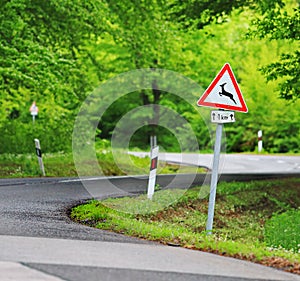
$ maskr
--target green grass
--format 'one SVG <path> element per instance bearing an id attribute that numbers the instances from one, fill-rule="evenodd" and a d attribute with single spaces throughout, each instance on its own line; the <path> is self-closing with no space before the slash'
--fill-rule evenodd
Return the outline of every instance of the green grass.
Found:
<path id="1" fill-rule="evenodd" d="M 298 212 L 290 211 L 300 207 L 300 179 L 284 179 L 280 180 L 226 183 L 219 183 L 216 203 L 213 235 L 206 235 L 205 228 L 208 202 L 207 197 L 203 198 L 207 192 L 203 191 L 206 187 L 193 188 L 187 191 L 179 189 L 173 190 L 162 190 L 155 193 L 152 201 L 147 199 L 145 195 L 130 198 L 130 197 L 111 199 L 100 201 L 92 201 L 88 204 L 75 207 L 72 211 L 71 216 L 76 221 L 92 226 L 146 239 L 179 245 L 189 248 L 202 250 L 263 263 L 275 258 L 280 258 L 286 260 L 290 263 L 300 263 L 299 250 L 289 247 L 283 248 L 285 244 L 281 243 L 279 248 L 274 248 L 267 239 L 265 226 L 274 219 L 274 215 L 286 213 L 297 221 L 298 217 L 293 217 Z M 299 221 L 290 226 L 289 232 L 298 232 Z M 285 241 L 287 237 L 282 233 L 280 240 Z M 277 231 L 282 232 L 275 229 L 273 235 L 279 237 Z M 298 235 L 295 239 L 300 243 Z M 287 225 L 289 219 L 285 218 Z"/>
<path id="2" fill-rule="evenodd" d="M 127 175 L 144 175 L 149 173 L 150 160 L 149 157 L 143 158 L 136 157 L 132 155 L 128 155 L 123 151 L 118 151 L 113 154 L 111 150 L 103 149 L 97 149 L 97 159 L 102 171 L 102 175 L 110 176 Z M 6 178 L 31 177 L 38 177 L 42 175 L 39 167 L 38 160 L 34 152 L 31 154 L 16 155 L 12 154 L 0 154 L 0 178 Z M 48 177 L 70 177 L 77 176 L 77 172 L 75 167 L 72 153 L 61 153 L 43 153 L 43 161 L 47 178 Z M 168 164 L 160 160 L 158 168 L 158 174 L 165 174 L 176 173 L 179 171 L 182 173 L 188 173 L 205 172 L 205 169 L 192 167 L 180 167 L 180 165 Z M 88 159 L 83 161 L 81 165 L 85 176 L 95 176 L 95 170 L 93 164 L 91 166 Z"/>
<path id="3" fill-rule="evenodd" d="M 3 178 L 33 177 L 37 177 L 41 176 L 41 173 L 36 155 L 32 154 L 23 155 L 3 154 L 0 157 L 0 177 Z M 73 161 L 72 154 L 68 153 L 55 153 L 53 154 L 43 154 L 43 161 L 45 168 L 47 176 L 60 177 L 67 176 L 75 176 L 77 175 L 75 167 Z"/>
<path id="4" fill-rule="evenodd" d="M 101 174 L 95 174 L 95 167 L 90 159 L 83 159 L 81 165 L 80 176 L 98 176 L 143 175 L 149 174 L 150 158 L 148 157 L 142 158 L 136 157 L 132 155 L 128 155 L 126 151 L 115 149 L 112 152 L 109 141 L 96 142 L 96 155 L 101 172 Z M 17 154 L 0 154 L 0 178 L 6 178 L 31 177 L 38 177 L 42 175 L 39 167 L 37 158 L 34 151 L 30 154 L 15 155 Z M 72 153 L 56 152 L 58 153 L 43 153 L 43 160 L 47 177 L 70 177 L 77 176 L 77 171 L 74 162 Z M 159 161 L 157 173 L 162 174 L 189 173 L 206 173 L 206 169 L 188 166 L 182 166 Z"/>
<path id="5" fill-rule="evenodd" d="M 270 246 L 277 248 L 282 248 L 286 249 L 291 250 L 297 253 L 300 253 L 300 209 L 297 210 L 293 209 L 288 211 L 281 214 L 277 214 L 272 217 L 266 224 L 265 229 L 265 237 L 266 243 Z"/>

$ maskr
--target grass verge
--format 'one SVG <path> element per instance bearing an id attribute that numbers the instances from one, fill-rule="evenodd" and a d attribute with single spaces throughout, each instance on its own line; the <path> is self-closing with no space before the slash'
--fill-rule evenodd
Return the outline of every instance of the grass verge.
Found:
<path id="1" fill-rule="evenodd" d="M 188 248 L 195 249 L 247 260 L 278 268 L 293 273 L 300 274 L 300 259 L 299 254 L 300 234 L 296 230 L 287 229 L 298 234 L 291 239 L 296 239 L 298 247 L 290 249 L 284 247 L 280 243 L 272 244 L 265 236 L 265 227 L 274 217 L 287 212 L 291 216 L 300 205 L 300 179 L 282 179 L 282 180 L 224 183 L 219 184 L 216 203 L 213 235 L 207 236 L 205 230 L 208 202 L 207 197 L 203 198 L 203 194 L 207 194 L 206 187 L 193 188 L 185 192 L 181 190 L 162 190 L 155 193 L 152 201 L 146 199 L 146 195 L 113 199 L 109 199 L 102 201 L 92 201 L 87 204 L 75 207 L 71 213 L 71 217 L 76 221 L 87 225 L 149 240 L 158 241 L 164 244 L 176 245 Z M 281 236 L 281 240 L 289 239 L 288 233 Z M 273 229 L 273 235 L 277 236 L 276 231 L 282 232 L 282 229 Z M 299 227 L 299 223 L 293 226 Z"/>
<path id="2" fill-rule="evenodd" d="M 103 174 L 102 175 L 108 176 L 131 175 L 143 175 L 149 173 L 150 160 L 149 157 L 141 158 L 129 155 L 123 151 L 116 151 L 113 155 L 112 151 L 104 149 L 98 149 L 96 155 Z M 0 178 L 38 177 L 42 175 L 39 167 L 38 160 L 35 154 L 24 154 L 20 155 L 10 154 L 0 154 Z M 43 161 L 47 178 L 48 177 L 73 177 L 78 176 L 74 162 L 72 153 L 57 153 L 43 153 Z M 160 161 L 158 168 L 158 173 L 164 174 L 177 173 L 188 173 L 205 172 L 205 169 L 193 167 L 180 167 L 180 165 L 170 164 Z M 89 163 L 88 159 L 80 165 L 85 169 L 84 172 L 86 176 L 95 176 L 95 171 L 94 166 Z"/>
<path id="3" fill-rule="evenodd" d="M 33 177 L 38 177 L 42 175 L 39 166 L 37 157 L 33 154 L 24 154 L 20 155 L 10 154 L 2 154 L 0 157 L 0 178 L 10 178 Z M 77 176 L 75 166 L 73 162 L 73 158 L 71 153 L 46 153 L 42 155 L 45 168 L 46 175 L 50 177 L 68 177 Z"/>

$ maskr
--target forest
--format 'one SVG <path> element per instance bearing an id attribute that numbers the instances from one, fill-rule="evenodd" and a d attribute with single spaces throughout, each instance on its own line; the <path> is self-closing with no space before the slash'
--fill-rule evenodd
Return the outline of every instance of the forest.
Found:
<path id="1" fill-rule="evenodd" d="M 106 0 L 50 0 L 46 1 L 28 0 L 0 0 L 0 128 L 1 142 L 0 153 L 32 153 L 34 138 L 40 139 L 45 152 L 72 152 L 72 139 L 74 124 L 82 105 L 90 95 L 107 82 L 121 74 L 140 69 L 152 70 L 158 75 L 157 69 L 172 71 L 195 82 L 204 91 L 225 63 L 230 62 L 248 107 L 248 113 L 236 113 L 236 122 L 225 126 L 227 152 L 255 152 L 257 148 L 257 131 L 263 130 L 264 151 L 268 153 L 299 153 L 300 148 L 299 37 L 299 0 L 259 0 L 233 1 L 221 0 L 212 1 L 204 0 L 122 0 L 118 1 Z M 171 92 L 159 90 L 159 85 L 150 89 L 143 89 L 122 95 L 107 108 L 102 116 L 92 116 L 98 122 L 94 137 L 99 145 L 109 143 L 122 117 L 135 114 L 132 122 L 124 122 L 120 130 L 127 131 L 142 119 L 146 121 L 134 133 L 130 140 L 130 148 L 148 149 L 150 135 L 157 134 L 158 142 L 167 152 L 180 151 L 177 133 L 188 151 L 195 150 L 190 138 L 177 122 L 180 118 L 191 127 L 201 151 L 211 151 L 214 126 L 207 127 L 206 123 L 211 109 L 196 107 L 197 100 L 204 93 L 199 91 L 189 98 L 190 103 Z M 158 125 L 164 114 L 156 109 L 167 108 L 175 113 L 167 120 L 170 127 Z M 156 104 L 146 117 L 134 109 Z M 34 101 L 38 107 L 38 114 L 33 118 L 29 109 Z M 100 104 L 113 93 L 107 91 Z M 160 78 L 152 83 L 159 83 Z"/>

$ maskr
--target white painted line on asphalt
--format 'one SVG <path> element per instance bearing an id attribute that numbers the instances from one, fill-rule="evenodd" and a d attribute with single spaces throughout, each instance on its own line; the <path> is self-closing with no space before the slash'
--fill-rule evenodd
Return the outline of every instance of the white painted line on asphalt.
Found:
<path id="1" fill-rule="evenodd" d="M 71 179 L 67 179 L 58 181 L 58 183 L 63 183 L 76 182 L 93 181 L 104 180 L 108 180 L 112 179 L 112 180 L 128 178 L 135 178 L 144 179 L 148 177 L 147 175 L 132 175 L 128 176 L 108 176 L 90 177 L 86 177 Z"/>
<path id="2" fill-rule="evenodd" d="M 261 159 L 258 158 L 248 157 L 247 160 L 254 161 L 259 161 Z"/>
<path id="3" fill-rule="evenodd" d="M 3 281 L 63 281 L 63 279 L 58 278 L 30 268 L 15 262 L 4 262 L 0 261 L 0 280 Z"/>
<path id="4" fill-rule="evenodd" d="M 95 177 L 79 178 L 74 179 L 62 180 L 58 182 L 60 183 L 64 183 L 75 182 L 92 181 L 102 180 L 111 178 L 111 177 L 103 176 L 99 177 Z M 121 176 L 116 176 L 114 177 L 112 178 L 121 178 Z"/>
<path id="5" fill-rule="evenodd" d="M 99 180 L 107 178 L 108 177 L 93 177 L 95 178 L 91 178 L 81 179 L 82 178 L 77 179 L 73 179 L 63 180 L 59 181 L 59 183 L 63 183 L 76 182 L 88 181 Z"/>

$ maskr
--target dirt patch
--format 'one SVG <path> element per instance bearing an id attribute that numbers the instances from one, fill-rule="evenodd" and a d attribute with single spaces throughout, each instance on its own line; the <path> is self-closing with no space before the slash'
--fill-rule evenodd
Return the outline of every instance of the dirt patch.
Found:
<path id="1" fill-rule="evenodd" d="M 277 257 L 269 257 L 271 258 L 266 258 L 259 262 L 262 264 L 266 266 L 277 268 L 288 272 L 300 275 L 300 263 L 295 263 L 297 262 L 292 263 L 289 261 L 285 259 Z"/>

